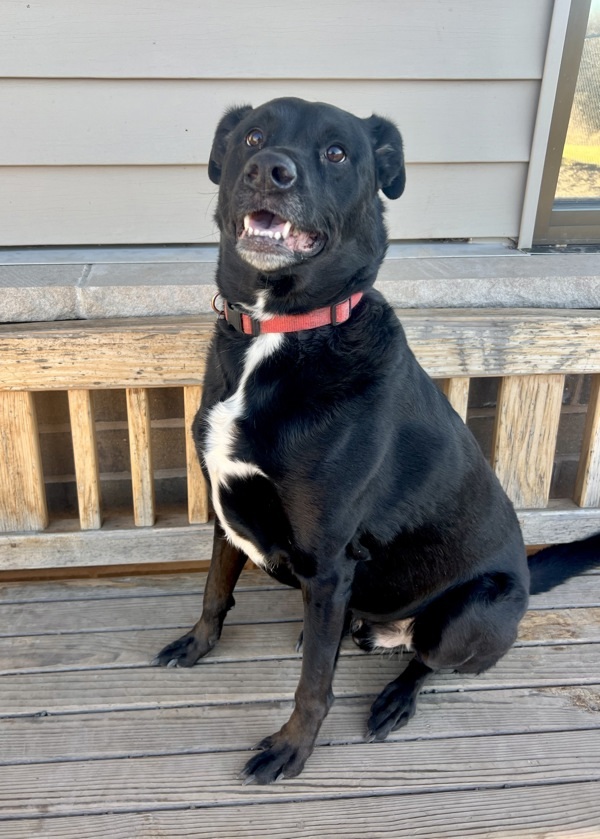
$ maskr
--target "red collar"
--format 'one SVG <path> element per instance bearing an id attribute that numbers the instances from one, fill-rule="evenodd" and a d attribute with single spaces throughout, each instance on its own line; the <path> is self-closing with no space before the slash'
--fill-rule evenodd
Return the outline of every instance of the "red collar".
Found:
<path id="1" fill-rule="evenodd" d="M 218 294 L 213 298 L 212 307 L 219 315 L 224 316 L 228 323 L 238 331 L 248 335 L 256 336 L 269 333 L 285 333 L 317 328 L 319 326 L 340 324 L 348 320 L 353 309 L 363 297 L 363 292 L 357 292 L 344 301 L 303 314 L 298 314 L 274 316 L 262 321 L 257 320 L 235 308 L 227 301 L 223 299 L 223 310 L 217 309 L 216 302 Z"/>

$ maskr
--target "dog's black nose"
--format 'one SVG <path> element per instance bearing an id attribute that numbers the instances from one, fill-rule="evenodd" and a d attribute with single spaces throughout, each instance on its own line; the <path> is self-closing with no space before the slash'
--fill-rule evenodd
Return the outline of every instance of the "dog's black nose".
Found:
<path id="1" fill-rule="evenodd" d="M 295 163 L 285 154 L 269 150 L 265 150 L 255 154 L 246 165 L 244 172 L 244 179 L 246 183 L 256 189 L 263 191 L 280 191 L 290 189 L 297 180 L 297 169 Z"/>

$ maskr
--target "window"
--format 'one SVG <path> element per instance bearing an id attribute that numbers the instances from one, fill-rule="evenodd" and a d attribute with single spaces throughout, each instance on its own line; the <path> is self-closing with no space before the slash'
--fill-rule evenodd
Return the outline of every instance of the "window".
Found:
<path id="1" fill-rule="evenodd" d="M 533 237 L 533 245 L 598 244 L 600 240 L 600 0 L 572 0 L 569 13 L 552 115 Z"/>

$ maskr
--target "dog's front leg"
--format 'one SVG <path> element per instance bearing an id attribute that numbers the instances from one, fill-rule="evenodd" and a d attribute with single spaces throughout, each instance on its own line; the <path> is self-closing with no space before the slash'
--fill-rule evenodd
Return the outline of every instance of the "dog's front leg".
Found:
<path id="1" fill-rule="evenodd" d="M 209 652 L 216 644 L 220 636 L 224 620 L 229 609 L 234 605 L 233 592 L 247 558 L 241 551 L 228 542 L 218 521 L 215 525 L 211 562 L 204 593 L 202 615 L 191 631 L 163 649 L 152 663 L 161 666 L 177 666 L 190 667 Z"/>
<path id="2" fill-rule="evenodd" d="M 303 653 L 301 676 L 295 695 L 295 706 L 290 718 L 278 732 L 262 741 L 257 747 L 262 752 L 249 760 L 240 776 L 248 782 L 255 781 L 262 784 L 272 783 L 281 777 L 290 778 L 299 775 L 312 751 L 321 725 L 333 702 L 332 681 L 345 623 L 354 569 L 353 564 L 324 579 L 318 575 L 302 583 L 304 606 Z"/>

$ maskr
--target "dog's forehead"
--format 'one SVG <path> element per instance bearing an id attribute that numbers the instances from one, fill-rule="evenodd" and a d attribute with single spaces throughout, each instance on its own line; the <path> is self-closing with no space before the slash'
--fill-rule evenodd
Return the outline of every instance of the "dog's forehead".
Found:
<path id="1" fill-rule="evenodd" d="M 333 105 L 319 102 L 311 102 L 297 98 L 287 97 L 272 100 L 258 107 L 248 114 L 245 123 L 253 122 L 260 127 L 276 129 L 280 132 L 291 135 L 306 134 L 315 138 L 339 135 L 339 140 L 345 135 L 367 137 L 363 121 L 351 113 Z"/>

